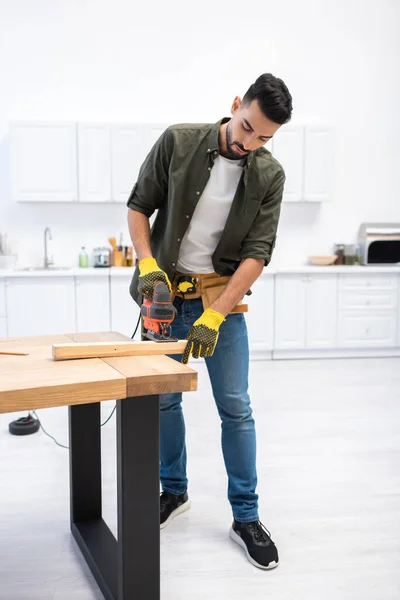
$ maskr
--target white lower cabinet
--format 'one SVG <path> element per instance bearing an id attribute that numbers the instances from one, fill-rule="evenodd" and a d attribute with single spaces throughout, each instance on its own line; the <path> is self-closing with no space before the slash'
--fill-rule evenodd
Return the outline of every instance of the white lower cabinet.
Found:
<path id="1" fill-rule="evenodd" d="M 306 344 L 306 277 L 298 275 L 277 275 L 275 279 L 275 349 L 298 349 L 305 348 Z"/>
<path id="2" fill-rule="evenodd" d="M 338 346 L 344 348 L 365 348 L 374 347 L 389 348 L 397 345 L 397 334 L 398 276 L 390 274 L 356 274 L 352 275 L 348 274 L 339 276 L 339 311 L 338 334 Z"/>
<path id="3" fill-rule="evenodd" d="M 108 272 L 100 276 L 81 276 L 75 278 L 76 316 L 76 326 L 77 332 L 103 332 L 110 331 L 110 289 Z"/>
<path id="4" fill-rule="evenodd" d="M 8 336 L 7 329 L 7 321 L 6 317 L 0 317 L 0 338 L 5 338 Z"/>
<path id="5" fill-rule="evenodd" d="M 131 275 L 111 275 L 110 281 L 111 299 L 111 330 L 122 334 L 131 337 L 136 327 L 140 313 L 139 308 L 130 295 L 129 291 L 129 287 L 132 279 Z M 140 322 L 134 339 L 140 340 L 141 334 Z"/>
<path id="6" fill-rule="evenodd" d="M 337 342 L 337 277 L 335 274 L 329 275 L 323 275 L 316 274 L 307 277 L 307 298 L 306 305 L 307 309 L 306 319 L 307 323 L 306 330 L 306 347 L 315 349 L 332 348 L 336 346 Z"/>
<path id="7" fill-rule="evenodd" d="M 245 315 L 248 333 L 250 352 L 252 356 L 262 357 L 270 354 L 274 346 L 274 277 L 272 275 L 259 278 L 252 287 L 252 295 L 243 297 L 243 303 L 248 305 L 248 311 Z"/>
<path id="8" fill-rule="evenodd" d="M 252 358 L 277 358 L 311 356 L 324 356 L 359 355 L 361 351 L 398 354 L 400 350 L 400 275 L 391 273 L 342 273 L 316 272 L 309 273 L 293 272 L 270 274 L 265 272 L 252 287 L 252 295 L 243 297 L 250 309 L 245 314 L 249 338 L 250 354 Z M 99 331 L 115 331 L 131 337 L 138 323 L 140 311 L 128 292 L 133 271 L 115 273 L 111 270 L 103 273 L 41 276 L 20 276 L 0 279 L 0 337 L 20 337 L 24 336 Z M 140 322 L 134 339 L 140 340 L 141 332 Z"/>
<path id="9" fill-rule="evenodd" d="M 390 347 L 396 346 L 396 311 L 384 312 L 363 312 L 346 310 L 348 311 L 341 311 L 339 316 L 338 339 L 338 346 L 343 348 Z"/>
<path id="10" fill-rule="evenodd" d="M 322 348 L 333 348 L 336 343 L 337 317 L 337 279 L 335 275 L 278 275 L 276 276 L 275 329 L 275 348 L 281 350 L 289 350 L 311 348 L 315 349 Z"/>
<path id="11" fill-rule="evenodd" d="M 23 277 L 9 278 L 6 282 L 6 295 L 8 330 L 8 337 L 34 336 L 50 334 L 76 333 L 75 302 L 74 277 L 50 277 Z"/>

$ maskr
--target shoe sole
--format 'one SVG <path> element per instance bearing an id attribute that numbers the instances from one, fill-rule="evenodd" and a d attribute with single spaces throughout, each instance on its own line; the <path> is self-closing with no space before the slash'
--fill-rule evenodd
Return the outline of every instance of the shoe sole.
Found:
<path id="1" fill-rule="evenodd" d="M 232 526 L 229 533 L 229 536 L 232 540 L 243 548 L 250 563 L 256 567 L 264 570 L 268 570 L 276 568 L 280 563 L 272 560 L 267 567 L 258 563 L 251 557 L 249 553 L 246 545 L 242 538 L 234 530 Z"/>
<path id="2" fill-rule="evenodd" d="M 167 520 L 160 524 L 160 529 L 162 529 L 166 527 L 171 521 L 174 518 L 180 514 L 181 514 L 187 511 L 190 507 L 190 499 L 188 499 L 188 500 L 173 511 L 172 511 Z"/>

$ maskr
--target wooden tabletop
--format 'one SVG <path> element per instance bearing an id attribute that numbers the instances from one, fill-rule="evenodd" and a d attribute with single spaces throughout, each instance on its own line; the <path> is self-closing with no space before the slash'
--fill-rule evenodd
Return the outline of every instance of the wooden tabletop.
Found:
<path id="1" fill-rule="evenodd" d="M 87 333 L 17 338 L 0 338 L 0 352 L 26 352 L 27 356 L 7 355 L 0 355 L 0 413 L 14 412 L 66 405 L 89 403 L 106 400 L 121 399 L 133 396 L 149 395 L 181 391 L 195 391 L 197 387 L 197 372 L 189 367 L 166 356 L 152 356 L 80 359 L 60 361 L 54 361 L 52 354 L 52 345 L 58 343 L 108 341 L 122 341 L 131 339 L 118 333 L 106 332 L 102 333 Z"/>

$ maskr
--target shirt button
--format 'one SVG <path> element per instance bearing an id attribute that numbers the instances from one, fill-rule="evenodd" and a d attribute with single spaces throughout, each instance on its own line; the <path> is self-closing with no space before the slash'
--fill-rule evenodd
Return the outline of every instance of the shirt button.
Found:
<path id="1" fill-rule="evenodd" d="M 175 267 L 176 263 L 174 262 L 173 261 L 172 266 Z"/>
<path id="2" fill-rule="evenodd" d="M 198 195 L 200 195 L 200 191 L 196 191 L 196 195 L 200 196 Z"/>
<path id="3" fill-rule="evenodd" d="M 186 215 L 186 219 L 189 219 L 191 217 L 188 215 Z"/>
<path id="4" fill-rule="evenodd" d="M 208 167 L 208 171 L 211 171 L 211 167 Z"/>
<path id="5" fill-rule="evenodd" d="M 180 242 L 181 240 L 181 238 L 177 238 L 177 241 Z"/>

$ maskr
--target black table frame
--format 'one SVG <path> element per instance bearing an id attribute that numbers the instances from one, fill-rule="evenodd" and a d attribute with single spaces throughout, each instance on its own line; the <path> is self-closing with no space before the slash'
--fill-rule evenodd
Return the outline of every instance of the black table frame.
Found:
<path id="1" fill-rule="evenodd" d="M 118 527 L 116 539 L 102 517 L 101 446 L 100 413 L 100 402 L 69 406 L 70 477 L 71 531 L 106 600 L 160 600 L 160 536 L 159 513 L 159 395 L 126 398 L 117 402 L 117 507 Z"/>

